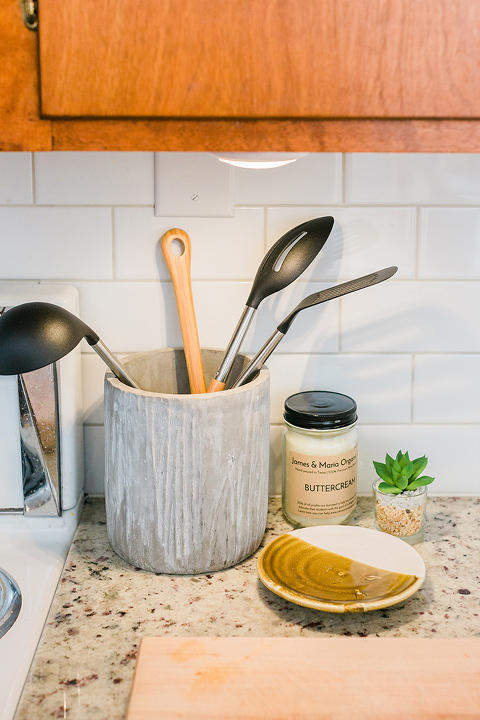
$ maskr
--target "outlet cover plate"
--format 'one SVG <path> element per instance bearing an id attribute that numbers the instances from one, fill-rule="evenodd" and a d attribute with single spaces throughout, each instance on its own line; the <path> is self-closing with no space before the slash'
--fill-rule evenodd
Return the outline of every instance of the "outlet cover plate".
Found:
<path id="1" fill-rule="evenodd" d="M 212 153 L 200 152 L 155 152 L 155 216 L 168 217 L 233 217 L 235 212 L 234 199 L 234 168 L 220 161 Z"/>

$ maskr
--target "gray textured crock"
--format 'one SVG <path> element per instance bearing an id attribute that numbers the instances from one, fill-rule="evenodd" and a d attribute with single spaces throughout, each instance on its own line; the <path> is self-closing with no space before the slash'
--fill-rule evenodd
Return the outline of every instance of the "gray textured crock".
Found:
<path id="1" fill-rule="evenodd" d="M 269 425 L 270 418 L 269 373 L 265 367 L 253 381 L 242 387 L 217 393 L 190 395 L 183 349 L 168 349 L 130 355 L 124 364 L 145 391 L 130 388 L 108 373 L 105 378 L 105 424 L 107 528 L 110 542 L 116 553 L 135 566 L 158 573 L 193 574 L 223 569 L 242 561 L 257 549 L 265 532 L 268 497 Z M 203 349 L 202 353 L 207 387 L 223 355 L 221 350 Z M 239 356 L 233 371 L 236 375 L 246 363 L 246 356 Z"/>

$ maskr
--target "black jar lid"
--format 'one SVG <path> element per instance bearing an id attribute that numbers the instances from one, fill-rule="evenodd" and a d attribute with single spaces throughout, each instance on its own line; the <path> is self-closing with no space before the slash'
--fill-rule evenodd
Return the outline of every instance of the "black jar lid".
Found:
<path id="1" fill-rule="evenodd" d="M 290 425 L 308 429 L 321 429 L 326 430 L 350 426 L 357 421 L 357 405 L 351 397 L 340 393 L 325 391 L 306 391 L 289 396 L 285 401 L 284 418 Z"/>

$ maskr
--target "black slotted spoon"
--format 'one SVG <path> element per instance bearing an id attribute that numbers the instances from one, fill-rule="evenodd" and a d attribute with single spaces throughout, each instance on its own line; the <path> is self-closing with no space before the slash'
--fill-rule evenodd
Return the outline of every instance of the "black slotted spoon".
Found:
<path id="1" fill-rule="evenodd" d="M 325 216 L 306 221 L 286 233 L 272 246 L 263 259 L 258 269 L 244 310 L 213 379 L 210 384 L 207 392 L 215 392 L 223 390 L 228 375 L 256 310 L 263 299 L 283 289 L 299 277 L 315 258 L 323 247 L 329 236 L 334 224 L 334 218 L 330 216 Z"/>

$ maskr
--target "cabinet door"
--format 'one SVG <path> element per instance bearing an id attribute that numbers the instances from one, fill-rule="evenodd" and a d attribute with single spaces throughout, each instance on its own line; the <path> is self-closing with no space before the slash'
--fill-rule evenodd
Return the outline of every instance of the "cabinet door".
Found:
<path id="1" fill-rule="evenodd" d="M 42 114 L 48 116 L 83 117 L 279 118 L 480 118 L 480 4 L 474 0 L 79 0 L 39 0 L 39 22 Z"/>

